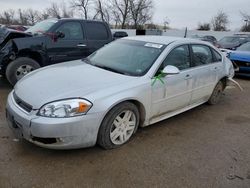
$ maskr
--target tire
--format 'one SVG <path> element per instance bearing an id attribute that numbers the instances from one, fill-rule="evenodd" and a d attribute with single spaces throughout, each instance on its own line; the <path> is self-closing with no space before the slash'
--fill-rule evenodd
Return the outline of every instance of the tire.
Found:
<path id="1" fill-rule="evenodd" d="M 138 109 L 133 103 L 128 102 L 124 102 L 116 106 L 108 112 L 103 121 L 100 127 L 98 135 L 97 142 L 102 148 L 107 149 L 113 149 L 121 146 L 128 142 L 131 138 L 136 132 L 140 121 L 140 117 Z"/>
<path id="2" fill-rule="evenodd" d="M 19 80 L 24 76 L 30 72 L 36 69 L 40 68 L 40 67 L 39 63 L 34 60 L 30 58 L 25 57 L 21 57 L 9 63 L 6 70 L 6 77 L 9 82 L 13 85 L 15 85 L 18 80 Z"/>
<path id="3" fill-rule="evenodd" d="M 225 87 L 224 86 L 223 82 L 221 81 L 219 81 L 215 87 L 212 94 L 209 99 L 208 102 L 208 104 L 213 105 L 217 104 L 219 101 L 221 97 Z"/>

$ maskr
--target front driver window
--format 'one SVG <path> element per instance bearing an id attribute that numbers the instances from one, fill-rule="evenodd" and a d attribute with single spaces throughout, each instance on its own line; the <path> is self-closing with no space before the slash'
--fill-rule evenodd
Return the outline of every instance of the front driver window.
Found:
<path id="1" fill-rule="evenodd" d="M 61 32 L 66 36 L 62 39 L 67 40 L 76 40 L 83 39 L 83 33 L 81 25 L 79 22 L 69 22 L 62 24 L 56 31 L 57 33 L 57 31 Z"/>
<path id="2" fill-rule="evenodd" d="M 189 49 L 187 45 L 182 45 L 172 50 L 166 58 L 163 63 L 163 67 L 167 67 L 165 66 L 170 65 L 177 67 L 179 70 L 183 70 L 185 69 L 190 68 L 190 60 Z"/>

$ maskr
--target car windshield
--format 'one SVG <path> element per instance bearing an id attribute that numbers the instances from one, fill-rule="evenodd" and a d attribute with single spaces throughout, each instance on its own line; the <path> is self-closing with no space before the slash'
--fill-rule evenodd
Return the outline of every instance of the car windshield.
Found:
<path id="1" fill-rule="evenodd" d="M 232 43 L 244 41 L 246 38 L 244 37 L 225 37 L 221 39 L 220 42 L 223 43 Z"/>
<path id="2" fill-rule="evenodd" d="M 114 72 L 127 75 L 134 76 L 141 76 L 145 74 L 150 68 L 165 48 L 165 45 L 153 43 L 138 41 L 130 40 L 126 39 L 124 40 L 120 40 L 113 42 L 97 51 L 91 55 L 86 59 L 87 62 L 95 66 Z"/>
<path id="3" fill-rule="evenodd" d="M 46 32 L 56 23 L 57 23 L 58 20 L 54 19 L 48 19 L 50 20 L 45 20 L 38 23 L 31 27 L 27 30 L 25 31 L 28 33 L 41 33 Z"/>
<path id="4" fill-rule="evenodd" d="M 246 42 L 248 43 L 242 44 L 239 48 L 238 46 L 237 51 L 249 51 L 250 53 L 250 42 Z"/>

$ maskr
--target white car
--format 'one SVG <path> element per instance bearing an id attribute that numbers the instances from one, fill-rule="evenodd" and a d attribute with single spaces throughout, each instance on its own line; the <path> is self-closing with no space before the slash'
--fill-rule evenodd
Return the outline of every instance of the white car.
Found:
<path id="1" fill-rule="evenodd" d="M 129 37 L 112 42 L 94 53 L 84 60 L 73 61 L 43 68 L 33 72 L 26 76 L 17 83 L 14 89 L 9 95 L 6 110 L 7 118 L 10 126 L 16 135 L 42 147 L 57 149 L 67 149 L 88 147 L 93 146 L 97 143 L 105 149 L 110 149 L 118 147 L 129 141 L 136 132 L 139 126 L 144 127 L 191 109 L 204 103 L 216 104 L 228 82 L 235 75 L 232 63 L 215 48 L 208 43 L 192 39 L 176 38 L 160 36 L 145 36 L 143 37 Z"/>

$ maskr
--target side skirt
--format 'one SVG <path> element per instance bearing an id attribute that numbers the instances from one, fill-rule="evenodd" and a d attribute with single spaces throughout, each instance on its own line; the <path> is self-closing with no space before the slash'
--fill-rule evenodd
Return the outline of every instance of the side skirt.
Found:
<path id="1" fill-rule="evenodd" d="M 150 120 L 148 125 L 150 125 L 161 121 L 167 119 L 176 115 L 184 112 L 196 107 L 201 105 L 207 102 L 208 101 L 204 101 L 202 102 L 196 103 L 183 108 L 179 110 L 174 111 L 160 116 L 158 116 Z"/>

